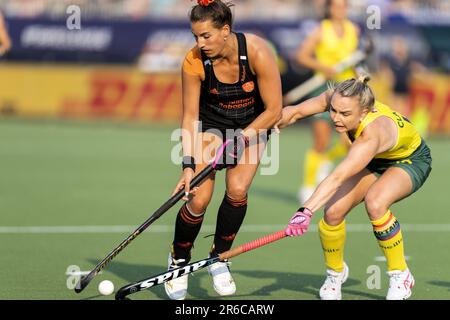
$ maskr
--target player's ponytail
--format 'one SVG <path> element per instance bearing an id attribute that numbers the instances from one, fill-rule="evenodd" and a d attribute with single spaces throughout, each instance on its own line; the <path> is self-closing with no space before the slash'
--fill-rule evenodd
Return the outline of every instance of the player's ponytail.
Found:
<path id="1" fill-rule="evenodd" d="M 220 0 L 197 0 L 198 4 L 193 7 L 190 12 L 190 23 L 199 22 L 203 22 L 209 20 L 211 20 L 215 28 L 221 28 L 225 25 L 229 25 L 231 30 L 232 28 L 233 16 L 230 8 L 234 5 L 230 2 L 225 3 Z"/>
<path id="2" fill-rule="evenodd" d="M 344 97 L 358 97 L 361 108 L 372 110 L 375 102 L 375 98 L 373 93 L 371 89 L 367 83 L 370 80 L 370 76 L 367 74 L 361 74 L 357 79 L 353 78 L 349 79 L 337 84 L 333 88 L 333 95 L 337 93 Z"/>
<path id="3" fill-rule="evenodd" d="M 369 81 L 370 81 L 370 76 L 367 74 L 363 74 L 365 73 L 361 74 L 358 78 L 357 81 L 362 83 L 365 84 Z"/>

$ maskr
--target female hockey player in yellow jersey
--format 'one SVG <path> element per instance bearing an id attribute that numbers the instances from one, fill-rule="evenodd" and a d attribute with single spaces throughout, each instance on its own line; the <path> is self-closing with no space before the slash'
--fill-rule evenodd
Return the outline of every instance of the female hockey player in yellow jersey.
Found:
<path id="1" fill-rule="evenodd" d="M 325 17 L 300 46 L 297 55 L 297 61 L 301 64 L 312 70 L 317 74 L 323 74 L 327 80 L 340 82 L 357 76 L 353 68 L 348 68 L 339 73 L 332 67 L 352 54 L 358 49 L 360 33 L 358 26 L 347 18 L 347 0 L 326 0 L 325 5 Z M 330 173 L 335 160 L 345 156 L 348 146 L 343 140 L 338 140 L 334 145 L 330 144 L 332 137 L 332 125 L 327 113 L 315 114 L 311 119 L 313 143 L 311 149 L 305 154 L 304 161 L 303 179 L 298 194 L 299 201 L 304 202 L 311 195 L 318 183 Z M 328 89 L 325 84 L 310 94 L 310 98 L 316 96 Z"/>
<path id="2" fill-rule="evenodd" d="M 346 80 L 321 95 L 294 106 L 284 107 L 282 118 L 275 127 L 277 131 L 307 116 L 328 110 L 336 131 L 347 134 L 352 144 L 346 157 L 326 179 L 322 181 L 312 195 L 292 217 L 286 229 L 286 235 L 300 235 L 306 232 L 313 213 L 325 206 L 324 218 L 319 222 L 319 232 L 327 268 L 327 277 L 319 292 L 322 300 L 341 299 L 341 284 L 345 282 L 350 271 L 344 261 L 345 225 L 345 217 L 351 209 L 363 201 L 372 224 L 376 239 L 386 258 L 390 284 L 386 299 L 406 299 L 411 295 L 414 279 L 405 261 L 402 235 L 399 223 L 389 208 L 396 202 L 407 197 L 420 188 L 427 178 L 431 170 L 431 155 L 429 149 L 412 124 L 406 118 L 375 99 L 370 87 L 366 84 L 368 77 L 362 76 L 357 79 Z"/>

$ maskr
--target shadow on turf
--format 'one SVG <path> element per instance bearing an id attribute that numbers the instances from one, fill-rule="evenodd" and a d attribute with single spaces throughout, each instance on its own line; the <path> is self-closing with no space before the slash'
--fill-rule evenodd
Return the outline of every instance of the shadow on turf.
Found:
<path id="1" fill-rule="evenodd" d="M 444 287 L 448 288 L 450 291 L 450 282 L 444 281 L 429 281 L 428 283 L 435 286 Z"/>
<path id="2" fill-rule="evenodd" d="M 267 271 L 257 271 L 253 272 L 246 270 L 233 270 L 233 274 L 238 274 L 245 277 L 252 278 L 273 280 L 271 284 L 256 288 L 244 294 L 235 295 L 229 298 L 246 297 L 250 297 L 253 299 L 256 297 L 273 297 L 275 292 L 283 289 L 295 292 L 302 292 L 310 295 L 310 299 L 317 299 L 319 289 L 324 280 L 324 275 L 318 275 L 299 273 L 287 273 Z M 108 267 L 108 271 L 113 273 L 125 280 L 121 285 L 117 284 L 118 288 L 127 284 L 141 280 L 156 275 L 165 271 L 161 266 L 128 264 L 121 262 L 112 262 Z M 191 299 L 224 299 L 216 295 L 210 295 L 206 289 L 202 288 L 201 281 L 204 277 L 208 277 L 206 270 L 202 270 L 192 274 L 189 279 L 189 295 Z M 358 280 L 349 278 L 343 287 L 343 294 L 349 294 L 359 296 L 364 299 L 385 299 L 381 296 L 348 288 L 362 283 Z M 162 299 L 167 299 L 163 284 L 150 289 L 153 294 Z"/>
<path id="3" fill-rule="evenodd" d="M 251 192 L 256 195 L 267 199 L 271 199 L 278 200 L 284 203 L 286 202 L 296 204 L 298 204 L 298 200 L 295 194 L 281 190 L 277 190 L 269 188 L 265 188 L 258 186 L 252 186 Z"/>

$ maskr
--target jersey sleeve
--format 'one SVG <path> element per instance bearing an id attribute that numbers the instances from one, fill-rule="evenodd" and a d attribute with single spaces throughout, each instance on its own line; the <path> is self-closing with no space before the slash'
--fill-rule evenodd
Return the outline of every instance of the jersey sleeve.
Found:
<path id="1" fill-rule="evenodd" d="M 195 46 L 194 48 L 193 48 L 189 51 L 184 60 L 182 70 L 183 68 L 183 71 L 190 75 L 203 77 L 204 73 L 204 71 L 201 57 L 199 51 Z"/>

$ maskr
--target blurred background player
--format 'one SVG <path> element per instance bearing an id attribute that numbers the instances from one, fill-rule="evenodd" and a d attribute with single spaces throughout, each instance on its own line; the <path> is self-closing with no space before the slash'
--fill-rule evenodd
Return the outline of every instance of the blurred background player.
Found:
<path id="1" fill-rule="evenodd" d="M 330 81 L 342 81 L 349 78 L 355 77 L 355 72 L 351 67 L 338 74 L 332 67 L 353 53 L 358 47 L 359 27 L 347 18 L 347 0 L 325 0 L 325 17 L 307 38 L 299 48 L 297 56 L 298 62 L 318 73 L 322 73 Z M 345 155 L 348 145 L 346 137 L 342 137 L 330 149 L 330 144 L 332 137 L 332 130 L 328 113 L 313 116 L 312 122 L 313 146 L 304 156 L 303 181 L 299 190 L 298 197 L 300 202 L 304 202 L 312 193 L 319 182 L 327 176 L 332 168 L 333 161 Z M 326 84 L 310 94 L 310 96 L 315 96 L 326 90 Z"/>
<path id="2" fill-rule="evenodd" d="M 397 111 L 411 119 L 422 136 L 426 136 L 429 120 L 428 112 L 423 108 L 418 107 L 412 113 L 410 109 L 410 99 L 411 91 L 410 84 L 413 77 L 422 74 L 426 71 L 424 65 L 414 59 L 411 55 L 408 42 L 403 38 L 399 36 L 394 36 L 390 42 L 392 50 L 390 50 L 388 55 L 380 62 L 381 72 L 392 86 L 391 93 L 391 104 L 395 106 Z"/>
<path id="3" fill-rule="evenodd" d="M 9 36 L 4 18 L 2 13 L 0 10 L 0 56 L 2 56 L 8 52 L 11 48 L 11 40 Z"/>
<path id="4" fill-rule="evenodd" d="M 327 269 L 327 277 L 320 290 L 320 299 L 325 300 L 338 300 L 342 299 L 341 286 L 348 278 L 349 269 L 344 260 L 344 250 L 346 234 L 345 217 L 355 206 L 364 201 L 367 213 L 370 219 L 376 239 L 387 261 L 388 274 L 390 281 L 386 300 L 402 300 L 411 297 L 414 279 L 406 263 L 404 253 L 403 238 L 400 225 L 390 209 L 393 204 L 409 196 L 422 186 L 431 171 L 431 156 L 429 148 L 409 120 L 387 106 L 375 100 L 372 90 L 367 84 L 368 77 L 362 76 L 358 79 L 350 79 L 338 84 L 335 88 L 305 102 L 294 106 L 284 108 L 282 120 L 276 126 L 282 128 L 310 115 L 329 110 L 336 132 L 348 134 L 352 144 L 346 157 L 327 178 L 321 182 L 312 195 L 291 219 L 286 230 L 287 235 L 301 235 L 307 231 L 313 213 L 325 206 L 323 219 L 319 223 L 319 233 Z"/>
<path id="5" fill-rule="evenodd" d="M 184 187 L 189 198 L 185 196 L 187 203 L 180 208 L 176 221 L 174 238 L 169 255 L 169 269 L 186 265 L 190 260 L 192 247 L 201 227 L 206 210 L 213 194 L 215 179 L 215 172 L 194 190 L 188 190 L 191 179 L 211 162 L 213 153 L 204 150 L 216 150 L 226 138 L 233 137 L 240 149 L 245 149 L 239 164 L 226 168 L 226 191 L 218 212 L 214 240 L 209 256 L 219 254 L 230 249 L 247 212 L 247 194 L 258 167 L 261 156 L 267 142 L 267 131 L 280 119 L 282 103 L 281 82 L 275 57 L 265 40 L 252 34 L 236 33 L 232 31 L 232 13 L 230 9 L 231 4 L 220 1 L 199 0 L 190 12 L 191 30 L 198 44 L 187 53 L 182 70 L 182 85 L 183 115 L 182 119 L 183 173 L 173 193 Z M 220 296 L 235 294 L 236 287 L 226 262 L 219 262 L 208 267 L 208 272 L 212 275 L 214 288 Z M 188 285 L 188 275 L 165 283 L 166 292 L 171 299 L 181 300 L 186 297 Z M 265 138 L 259 135 L 261 131 L 266 133 Z"/>

